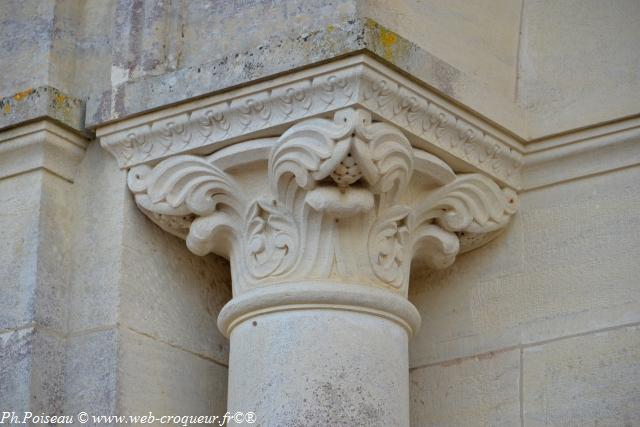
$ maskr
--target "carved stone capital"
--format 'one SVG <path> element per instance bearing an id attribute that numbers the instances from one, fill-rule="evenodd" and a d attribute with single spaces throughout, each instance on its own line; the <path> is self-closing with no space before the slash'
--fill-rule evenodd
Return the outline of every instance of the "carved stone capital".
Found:
<path id="1" fill-rule="evenodd" d="M 331 118 L 312 118 L 298 122 L 276 138 L 255 139 L 230 146 L 207 156 L 184 154 L 172 156 L 153 166 L 139 165 L 129 171 L 129 185 L 139 207 L 160 227 L 184 239 L 195 254 L 204 255 L 211 252 L 227 257 L 231 261 L 234 297 L 273 283 L 328 282 L 350 283 L 376 287 L 406 296 L 412 258 L 420 258 L 433 268 L 444 268 L 452 264 L 458 254 L 486 243 L 504 228 L 516 210 L 517 200 L 514 190 L 500 187 L 486 175 L 475 173 L 456 174 L 448 164 L 434 155 L 412 146 L 404 132 L 388 122 L 375 121 L 367 110 L 356 108 L 339 109 Z"/>

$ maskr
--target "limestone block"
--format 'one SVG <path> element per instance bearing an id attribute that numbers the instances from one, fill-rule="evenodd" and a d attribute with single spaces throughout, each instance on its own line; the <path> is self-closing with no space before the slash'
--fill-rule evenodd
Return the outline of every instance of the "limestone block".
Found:
<path id="1" fill-rule="evenodd" d="M 39 328 L 31 327 L 12 331 L 7 331 L 0 334 L 0 407 L 4 411 L 22 412 L 28 410 L 34 413 L 46 413 L 51 414 L 60 413 L 62 408 L 63 385 L 64 341 L 60 336 L 49 333 Z"/>
<path id="2" fill-rule="evenodd" d="M 67 355 L 65 363 L 64 415 L 74 415 L 81 411 L 97 415 L 115 415 L 117 407 L 116 397 L 119 371 L 117 359 L 118 355 L 118 335 L 116 329 L 109 329 L 70 337 L 67 346 Z"/>
<path id="3" fill-rule="evenodd" d="M 522 255 L 522 224 L 520 214 L 513 217 L 513 223 L 495 240 L 484 247 L 463 255 L 448 269 L 439 271 L 427 268 L 423 265 L 416 265 L 411 272 L 411 283 L 409 289 L 409 299 L 416 307 L 422 316 L 422 325 L 410 343 L 410 366 L 414 367 L 455 358 L 468 356 L 507 347 L 518 341 L 517 335 L 508 330 L 493 330 L 476 323 L 477 307 L 500 319 L 501 313 L 496 313 L 491 304 L 496 304 L 495 299 L 483 299 L 477 304 L 473 303 L 477 294 L 475 290 L 480 280 L 493 281 L 507 280 L 522 271 L 524 267 L 524 259 Z M 504 305 L 509 305 L 511 301 L 507 300 Z M 491 340 L 487 336 L 491 330 Z"/>
<path id="4" fill-rule="evenodd" d="M 128 196 L 126 192 L 126 174 L 118 169 L 111 156 L 104 152 L 97 143 L 91 143 L 87 150 L 86 156 L 80 164 L 76 181 L 76 194 L 73 227 L 73 245 L 72 268 L 70 275 L 69 320 L 69 333 L 90 329 L 114 326 L 118 320 L 119 294 L 119 285 L 122 272 L 122 250 L 124 222 L 124 202 Z"/>
<path id="5" fill-rule="evenodd" d="M 42 177 L 38 232 L 37 299 L 35 314 L 35 320 L 38 324 L 50 327 L 62 332 L 66 331 L 67 313 L 67 301 L 69 278 L 69 268 L 71 261 L 71 242 L 70 238 L 73 218 L 73 210 L 72 197 L 74 188 L 71 183 L 47 172 L 39 172 Z"/>
<path id="6" fill-rule="evenodd" d="M 114 49 L 111 40 L 112 34 L 125 31 L 121 26 L 114 25 L 117 0 L 104 0 L 96 2 L 70 1 L 77 9 L 73 25 L 75 40 L 74 63 L 76 71 L 72 79 L 67 76 L 61 76 L 64 80 L 60 79 L 53 83 L 67 90 L 75 96 L 85 99 L 92 97 L 98 91 L 112 83 L 112 67 L 113 61 L 112 56 L 120 50 Z"/>
<path id="7" fill-rule="evenodd" d="M 0 286 L 2 297 L 0 301 L 0 328 L 8 329 L 24 325 L 33 320 L 37 282 L 37 267 L 39 207 L 41 194 L 37 189 L 41 186 L 42 173 L 32 173 L 13 177 L 8 179 L 0 180 L 0 203 L 3 208 L 3 214 L 0 218 L 0 253 L 2 261 L 0 265 Z M 31 188 L 35 191 L 22 191 L 26 188 Z"/>
<path id="8" fill-rule="evenodd" d="M 362 15 L 366 16 L 375 20 L 460 70 L 486 83 L 507 97 L 514 97 L 520 20 L 522 1 L 502 0 L 490 0 L 470 2 L 461 0 L 443 2 L 436 0 L 423 1 L 417 0 L 365 0 L 360 3 Z"/>
<path id="9" fill-rule="evenodd" d="M 468 108 L 480 112 L 516 134 L 523 134 L 525 130 L 523 113 L 512 100 L 490 86 L 465 73 L 407 39 L 369 18 L 361 17 L 340 21 L 330 18 L 327 24 L 314 31 L 303 32 L 296 26 L 276 33 L 249 48 L 224 53 L 219 57 L 211 58 L 204 62 L 140 79 L 129 79 L 129 69 L 122 69 L 122 65 L 114 66 L 112 74 L 112 87 L 87 100 L 87 126 L 95 127 L 117 119 L 127 118 L 139 113 L 255 82 L 266 77 L 289 72 L 314 64 L 331 61 L 342 67 L 336 59 L 347 56 L 357 57 L 359 53 L 367 52 L 369 57 L 382 58 L 443 94 L 465 103 Z M 136 67 L 139 54 L 132 52 L 132 67 Z M 242 37 L 238 37 L 241 44 L 248 31 L 244 31 Z M 313 21 L 324 22 L 321 17 L 315 16 Z M 199 48 L 199 53 L 208 51 Z M 206 31 L 212 32 L 209 25 Z"/>
<path id="10" fill-rule="evenodd" d="M 124 414 L 147 414 L 150 410 L 156 415 L 223 415 L 226 411 L 227 368 L 211 360 L 160 342 L 152 338 L 124 329 L 120 334 L 119 364 L 118 369 L 119 381 L 118 400 L 121 406 L 119 410 Z"/>
<path id="11" fill-rule="evenodd" d="M 216 326 L 217 312 L 230 297 L 228 263 L 217 257 L 199 257 L 189 253 L 184 244 L 169 236 L 147 220 L 135 207 L 126 187 L 126 174 L 117 168 L 113 159 L 96 144 L 91 144 L 78 176 L 77 211 L 76 215 L 70 317 L 70 329 L 74 331 L 115 325 L 118 321 L 133 329 L 189 350 L 226 363 L 228 347 L 227 341 L 219 332 Z"/>
<path id="12" fill-rule="evenodd" d="M 226 364 L 228 355 L 228 340 L 221 335 L 216 325 L 218 313 L 224 304 L 231 298 L 230 277 L 228 262 L 214 255 L 203 257 L 195 255 L 186 248 L 183 241 L 165 232 L 147 219 L 135 206 L 132 200 L 127 199 L 127 219 L 125 223 L 122 271 L 120 321 L 136 331 L 150 335 L 160 340 Z"/>
<path id="13" fill-rule="evenodd" d="M 4 331 L 0 336 L 0 406 L 7 411 L 26 411 L 30 406 L 30 378 L 32 361 L 31 356 L 31 346 L 33 335 L 33 329 L 29 328 L 16 331 Z"/>
<path id="14" fill-rule="evenodd" d="M 564 1 L 544 0 L 524 2 L 520 60 L 519 103 L 527 110 L 530 137 L 535 138 L 542 136 L 638 113 L 637 95 L 640 91 L 640 52 L 636 47 L 640 41 L 638 29 L 638 17 L 640 13 L 640 4 L 635 0 L 617 0 L 609 3 L 596 0 L 576 1 Z"/>
<path id="15" fill-rule="evenodd" d="M 520 424 L 519 394 L 520 350 L 511 350 L 467 359 L 459 360 L 417 369 L 410 371 L 411 427 L 437 426 L 442 427 L 473 427 L 477 426 L 512 427 Z"/>
<path id="16" fill-rule="evenodd" d="M 3 208 L 3 214 L 0 220 L 0 251 L 3 260 L 0 264 L 0 285 L 3 297 L 0 301 L 0 328 L 15 328 L 34 321 L 61 331 L 64 327 L 66 316 L 64 308 L 68 279 L 66 266 L 69 261 L 69 243 L 70 211 L 69 192 L 71 184 L 43 170 L 33 172 L 0 180 L 0 203 Z"/>
<path id="17" fill-rule="evenodd" d="M 36 0 L 23 1 L 19 0 L 10 0 L 3 3 L 0 9 L 0 37 L 4 60 L 0 61 L 0 75 L 4 76 L 0 88 L 0 95 L 4 96 L 31 87 L 38 86 L 46 82 L 48 78 L 48 65 L 50 49 L 50 36 L 53 28 L 55 0 L 40 1 Z"/>
<path id="18" fill-rule="evenodd" d="M 244 3 L 222 2 L 217 3 L 201 2 L 192 2 L 183 11 L 184 32 L 182 60 L 186 66 L 193 66 L 211 61 L 211 54 L 203 47 L 213 45 L 217 46 L 216 53 L 221 56 L 236 52 L 240 52 L 267 42 L 275 34 L 294 29 L 301 37 L 332 25 L 336 25 L 356 17 L 357 0 L 340 0 L 329 2 L 322 0 L 288 0 L 279 2 L 260 2 Z"/>
<path id="19" fill-rule="evenodd" d="M 31 399 L 30 410 L 35 413 L 47 413 L 52 414 L 61 413 L 63 404 L 64 374 L 65 341 L 63 336 L 40 327 L 36 327 L 33 332 L 31 378 L 30 377 Z"/>
<path id="20" fill-rule="evenodd" d="M 523 357 L 523 387 L 524 427 L 552 426 L 557 427 L 632 426 L 640 425 L 640 327 L 635 326 L 571 338 L 525 349 Z"/>
<path id="21" fill-rule="evenodd" d="M 412 342 L 411 353 L 412 367 L 485 352 L 524 343 L 530 343 L 640 321 L 640 290 L 637 285 L 640 272 L 637 261 L 640 253 L 637 237 L 640 233 L 640 219 L 634 213 L 640 211 L 640 171 L 637 167 L 524 193 L 521 197 L 520 214 L 513 227 L 496 241 L 474 253 L 462 256 L 452 268 L 440 273 L 427 273 L 413 278 L 411 298 L 423 317 L 423 326 Z M 493 253 L 495 260 L 487 262 Z"/>
<path id="22" fill-rule="evenodd" d="M 165 342 L 226 364 L 228 351 L 228 340 L 221 335 L 216 325 L 217 314 L 227 300 L 231 298 L 230 281 L 227 262 L 215 256 L 200 257 L 190 254 L 182 242 L 158 229 L 148 232 L 155 234 L 146 251 L 123 249 L 123 277 L 121 295 L 120 321 L 138 332 L 150 335 Z M 157 227 L 148 222 L 147 227 L 152 229 Z"/>

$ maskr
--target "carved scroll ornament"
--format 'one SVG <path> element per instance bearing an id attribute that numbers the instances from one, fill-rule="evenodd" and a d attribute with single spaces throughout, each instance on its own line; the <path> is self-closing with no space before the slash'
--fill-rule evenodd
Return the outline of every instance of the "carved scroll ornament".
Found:
<path id="1" fill-rule="evenodd" d="M 216 253 L 231 259 L 235 293 L 268 283 L 316 279 L 372 284 L 406 293 L 411 262 L 414 257 L 422 257 L 433 269 L 450 266 L 457 254 L 486 243 L 504 228 L 516 210 L 517 198 L 512 190 L 499 188 L 491 179 L 479 174 L 456 174 L 439 158 L 413 147 L 399 129 L 387 123 L 372 121 L 371 115 L 364 110 L 349 108 L 336 112 L 332 120 L 321 118 L 307 119 L 291 127 L 266 149 L 262 159 L 248 156 L 236 147 L 236 156 L 252 157 L 246 168 L 266 167 L 260 188 L 241 179 L 242 167 L 227 171 L 219 153 L 209 156 L 175 155 L 154 166 L 137 166 L 129 171 L 129 186 L 140 208 L 162 228 L 186 240 L 188 247 L 196 254 Z"/>

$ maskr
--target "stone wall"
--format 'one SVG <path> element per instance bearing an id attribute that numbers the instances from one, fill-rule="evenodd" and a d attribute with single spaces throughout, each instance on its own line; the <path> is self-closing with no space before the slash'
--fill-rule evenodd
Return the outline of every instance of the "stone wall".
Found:
<path id="1" fill-rule="evenodd" d="M 412 406 L 414 425 L 460 426 L 469 425 L 515 426 L 548 426 L 635 425 L 640 422 L 639 356 L 640 292 L 638 285 L 638 268 L 640 220 L 635 213 L 640 207 L 640 168 L 635 167 L 527 191 L 522 194 L 519 216 L 503 236 L 486 247 L 461 257 L 453 267 L 440 273 L 415 272 L 412 282 L 410 299 L 421 311 L 423 326 L 411 346 Z"/>
<path id="2" fill-rule="evenodd" d="M 191 254 L 180 240 L 160 230 L 137 209 L 127 188 L 126 175 L 92 136 L 99 125 L 361 51 L 372 55 L 505 129 L 523 144 L 525 165 L 519 213 L 505 234 L 482 249 L 461 256 L 451 268 L 437 272 L 414 267 L 409 297 L 422 314 L 422 327 L 410 346 L 412 426 L 640 426 L 640 270 L 637 260 L 640 255 L 640 134 L 638 94 L 640 90 L 640 4 L 637 0 L 523 1 L 303 0 L 234 2 L 123 0 L 6 0 L 0 7 L 0 231 L 0 410 L 54 413 L 138 414 L 147 412 L 176 414 L 225 413 L 228 341 L 216 330 L 216 314 L 231 295 L 228 262 L 212 255 L 202 258 Z"/>
<path id="3" fill-rule="evenodd" d="M 228 262 L 214 256 L 198 257 L 190 253 L 182 242 L 158 229 L 138 211 L 126 186 L 126 174 L 115 166 L 115 160 L 94 141 L 90 144 L 71 181 L 60 176 L 60 169 L 40 168 L 0 179 L 0 197 L 3 202 L 1 298 L 0 351 L 0 403 L 4 411 L 76 414 L 82 410 L 96 415 L 131 414 L 196 414 L 225 413 L 228 342 L 217 330 L 216 321 L 219 310 L 231 296 Z M 7 147 L 16 139 L 1 142 Z M 11 151 L 3 156 L 16 156 Z"/>
<path id="4" fill-rule="evenodd" d="M 87 104 L 89 127 L 127 115 L 162 106 L 363 49 L 376 53 L 446 94 L 476 110 L 527 140 L 536 139 L 637 114 L 638 68 L 636 18 L 639 13 L 636 0 L 616 0 L 609 5 L 595 0 L 586 2 L 498 1 L 469 2 L 344 0 L 226 2 L 115 0 L 84 2 L 79 0 L 5 1 L 0 12 L 4 59 L 0 65 L 2 106 L 0 127 L 30 117 L 22 111 L 43 86 L 55 88 L 68 99 L 51 96 L 52 110 L 65 110 L 57 119 L 82 130 L 85 118 L 70 120 L 75 107 L 68 100 L 78 100 Z"/>
<path id="5" fill-rule="evenodd" d="M 157 414 L 203 414 L 224 412 L 225 404 L 228 342 L 219 333 L 216 326 L 217 313 L 230 296 L 230 280 L 227 262 L 213 256 L 202 258 L 191 254 L 182 242 L 159 229 L 145 218 L 135 206 L 126 186 L 126 175 L 115 166 L 113 160 L 93 141 L 78 171 L 76 196 L 77 206 L 73 240 L 74 262 L 69 298 L 70 309 L 65 408 L 69 414 L 95 407 L 94 413 L 144 414 L 151 411 Z M 104 387 L 105 380 L 114 387 L 110 391 Z"/>

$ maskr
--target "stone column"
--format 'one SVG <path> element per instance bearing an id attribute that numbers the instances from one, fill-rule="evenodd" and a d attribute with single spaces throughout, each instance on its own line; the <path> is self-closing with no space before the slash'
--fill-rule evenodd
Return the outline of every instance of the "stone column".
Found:
<path id="1" fill-rule="evenodd" d="M 328 425 L 409 426 L 408 367 L 408 339 L 421 322 L 418 313 L 406 299 L 412 259 L 431 268 L 449 267 L 458 253 L 478 247 L 498 234 L 515 211 L 515 192 L 501 188 L 484 174 L 455 174 L 448 164 L 432 154 L 413 147 L 403 132 L 389 123 L 373 121 L 369 111 L 345 107 L 330 118 L 311 118 L 296 123 L 279 137 L 240 142 L 207 156 L 176 154 L 153 166 L 139 165 L 129 171 L 129 185 L 140 208 L 162 228 L 185 239 L 188 246 L 195 254 L 217 253 L 231 260 L 234 296 L 219 315 L 219 329 L 231 339 L 229 394 L 229 411 L 255 411 L 258 426 L 323 426 Z"/>

